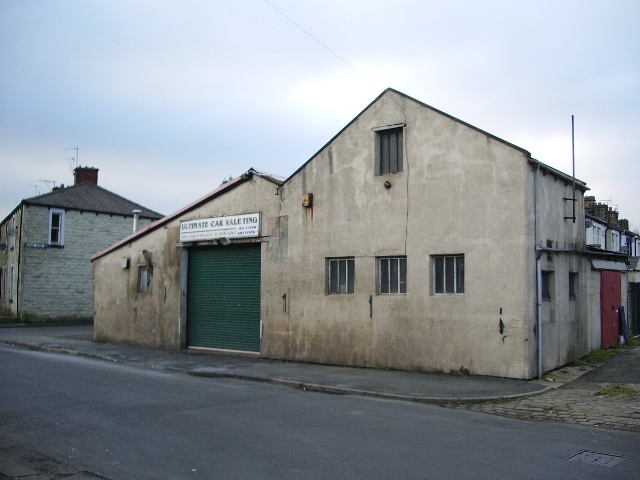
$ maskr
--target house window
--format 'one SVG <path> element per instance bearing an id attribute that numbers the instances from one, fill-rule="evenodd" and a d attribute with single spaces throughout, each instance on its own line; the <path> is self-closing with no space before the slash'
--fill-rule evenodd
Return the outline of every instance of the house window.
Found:
<path id="1" fill-rule="evenodd" d="M 613 230 L 612 235 L 612 250 L 616 252 L 620 250 L 620 240 L 619 233 Z"/>
<path id="2" fill-rule="evenodd" d="M 49 244 L 54 245 L 64 245 L 64 210 L 55 209 L 51 209 L 49 219 Z"/>
<path id="3" fill-rule="evenodd" d="M 403 171 L 403 128 L 397 128 L 395 129 L 382 130 L 377 132 L 378 138 L 378 167 L 379 175 L 395 174 Z"/>
<path id="4" fill-rule="evenodd" d="M 0 269 L 0 302 L 4 297 L 4 270 L 1 266 Z"/>
<path id="5" fill-rule="evenodd" d="M 138 274 L 137 291 L 143 293 L 147 293 L 152 291 L 153 275 L 153 269 L 147 265 L 138 266 Z"/>
<path id="6" fill-rule="evenodd" d="M 402 294 L 406 293 L 406 274 L 407 270 L 406 257 L 390 257 L 386 258 L 378 258 L 378 272 L 379 294 Z"/>
<path id="7" fill-rule="evenodd" d="M 451 256 L 435 256 L 433 261 L 434 269 L 434 273 L 433 277 L 434 283 L 433 293 L 438 294 L 464 294 L 464 255 L 453 255 Z"/>
<path id="8" fill-rule="evenodd" d="M 15 214 L 14 214 L 11 219 L 11 229 L 7 231 L 7 236 L 10 237 L 10 249 L 14 249 L 15 248 L 16 228 L 16 218 Z"/>
<path id="9" fill-rule="evenodd" d="M 575 299 L 576 297 L 576 289 L 578 277 L 578 274 L 574 272 L 570 272 L 569 275 L 569 299 Z"/>
<path id="10" fill-rule="evenodd" d="M 542 300 L 551 300 L 552 283 L 553 277 L 553 272 L 549 271 L 542 271 Z"/>
<path id="11" fill-rule="evenodd" d="M 355 273 L 355 263 L 353 258 L 340 258 L 336 259 L 328 259 L 328 294 L 350 294 L 354 293 Z"/>
<path id="12" fill-rule="evenodd" d="M 594 229 L 593 233 L 594 235 L 594 244 L 601 245 L 601 235 L 602 229 L 599 227 L 595 226 Z"/>
<path id="13" fill-rule="evenodd" d="M 12 264 L 10 268 L 9 290 L 9 303 L 13 303 L 14 297 L 14 284 L 15 266 Z"/>

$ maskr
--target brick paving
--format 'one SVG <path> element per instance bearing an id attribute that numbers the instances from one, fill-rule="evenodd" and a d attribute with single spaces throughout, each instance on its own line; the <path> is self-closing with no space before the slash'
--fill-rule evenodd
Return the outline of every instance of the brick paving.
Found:
<path id="1" fill-rule="evenodd" d="M 463 408 L 511 418 L 533 421 L 551 421 L 564 422 L 622 430 L 640 432 L 640 383 L 592 382 L 576 381 L 536 396 L 513 400 L 462 405 L 456 407 Z M 638 392 L 634 394 L 619 394 L 611 396 L 597 395 L 604 389 L 615 385 L 627 387 Z"/>

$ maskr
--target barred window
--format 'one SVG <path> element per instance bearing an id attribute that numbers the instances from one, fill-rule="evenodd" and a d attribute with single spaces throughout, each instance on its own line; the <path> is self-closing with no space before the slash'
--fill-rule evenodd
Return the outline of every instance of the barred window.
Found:
<path id="1" fill-rule="evenodd" d="M 354 293 L 355 273 L 355 263 L 353 258 L 338 258 L 334 259 L 328 259 L 327 265 L 328 291 L 329 294 L 350 294 Z"/>
<path id="2" fill-rule="evenodd" d="M 378 274 L 379 294 L 402 294 L 406 293 L 406 278 L 407 266 L 406 257 L 389 257 L 378 259 Z"/>
<path id="3" fill-rule="evenodd" d="M 434 285 L 433 292 L 436 294 L 464 294 L 464 255 L 453 255 L 451 256 L 435 256 L 433 262 L 434 270 L 433 277 Z"/>
<path id="4" fill-rule="evenodd" d="M 379 175 L 395 174 L 403 171 L 403 131 L 400 127 L 399 129 L 386 130 L 378 132 L 379 150 Z"/>

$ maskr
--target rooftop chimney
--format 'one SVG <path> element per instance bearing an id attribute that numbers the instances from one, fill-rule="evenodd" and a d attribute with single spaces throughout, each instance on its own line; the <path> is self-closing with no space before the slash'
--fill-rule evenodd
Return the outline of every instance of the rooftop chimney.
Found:
<path id="1" fill-rule="evenodd" d="M 80 166 L 74 169 L 74 185 L 76 185 L 85 182 L 90 182 L 98 185 L 98 173 L 99 169 L 92 167 L 80 167 Z"/>
<path id="2" fill-rule="evenodd" d="M 142 214 L 142 211 L 138 209 L 135 209 L 131 212 L 134 214 L 133 221 L 133 233 L 137 232 L 139 228 L 139 217 L 141 212 Z"/>

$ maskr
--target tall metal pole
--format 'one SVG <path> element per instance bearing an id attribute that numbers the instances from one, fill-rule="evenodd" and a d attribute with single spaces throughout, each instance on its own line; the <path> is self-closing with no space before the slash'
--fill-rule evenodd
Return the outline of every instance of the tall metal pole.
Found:
<path id="1" fill-rule="evenodd" d="M 573 223 L 577 222 L 576 221 L 576 187 L 575 164 L 575 143 L 574 122 L 574 115 L 571 116 L 572 126 L 572 166 L 573 188 L 573 202 L 572 200 L 573 206 Z"/>

